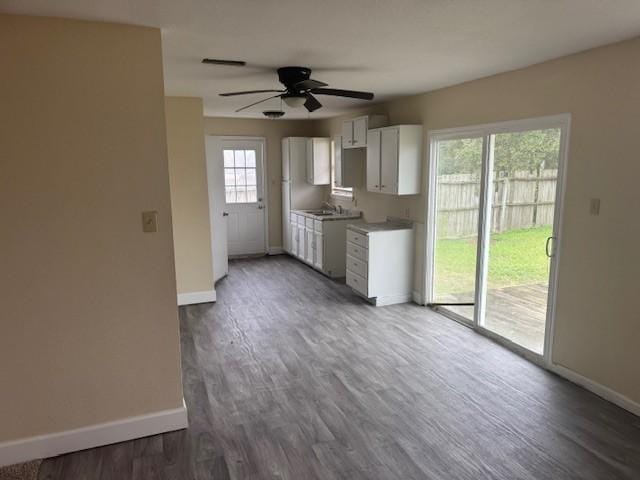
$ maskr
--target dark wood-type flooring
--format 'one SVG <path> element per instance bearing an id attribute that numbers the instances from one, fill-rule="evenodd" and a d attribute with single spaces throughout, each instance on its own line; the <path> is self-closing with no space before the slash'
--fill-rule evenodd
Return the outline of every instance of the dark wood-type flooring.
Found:
<path id="1" fill-rule="evenodd" d="M 217 285 L 218 303 L 180 308 L 185 396 L 190 418 L 190 429 L 66 455 L 45 461 L 40 479 L 299 479 L 457 479 L 550 479 L 640 479 L 640 419 L 586 391 L 539 368 L 471 330 L 419 306 L 409 304 L 378 308 L 371 307 L 340 285 L 286 256 L 232 261 L 229 276 Z"/>

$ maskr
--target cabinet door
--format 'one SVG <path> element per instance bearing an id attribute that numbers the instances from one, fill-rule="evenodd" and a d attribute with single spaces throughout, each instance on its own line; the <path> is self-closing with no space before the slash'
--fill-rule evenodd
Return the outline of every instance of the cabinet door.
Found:
<path id="1" fill-rule="evenodd" d="M 323 262 L 324 258 L 323 251 L 323 237 L 322 233 L 315 232 L 314 255 L 314 266 L 319 269 L 323 269 Z"/>
<path id="2" fill-rule="evenodd" d="M 290 253 L 295 256 L 299 255 L 298 254 L 298 228 L 296 223 L 291 223 L 290 234 Z"/>
<path id="3" fill-rule="evenodd" d="M 398 129 L 386 129 L 381 131 L 380 148 L 381 167 L 380 168 L 380 191 L 384 193 L 397 193 L 398 177 L 398 162 L 399 156 L 398 147 L 399 133 Z"/>
<path id="4" fill-rule="evenodd" d="M 353 146 L 362 147 L 366 147 L 367 143 L 367 134 L 368 122 L 367 117 L 362 117 L 353 120 Z"/>
<path id="5" fill-rule="evenodd" d="M 312 139 L 307 139 L 306 144 L 306 178 L 308 183 L 313 185 L 314 181 L 314 167 L 313 156 L 314 152 Z"/>
<path id="6" fill-rule="evenodd" d="M 381 153 L 380 146 L 381 132 L 378 130 L 368 132 L 367 154 L 366 163 L 366 173 L 367 191 L 380 192 L 380 163 L 381 159 L 380 155 Z"/>
<path id="7" fill-rule="evenodd" d="M 301 260 L 305 260 L 306 248 L 306 231 L 305 227 L 299 225 L 298 228 L 298 255 L 297 255 Z"/>
<path id="8" fill-rule="evenodd" d="M 314 229 L 306 229 L 306 253 L 305 258 L 307 262 L 313 264 L 314 260 Z"/>
<path id="9" fill-rule="evenodd" d="M 341 139 L 340 135 L 333 138 L 333 145 L 334 167 L 334 181 L 336 186 L 340 187 L 344 187 L 343 180 L 342 150 Z"/>
<path id="10" fill-rule="evenodd" d="M 353 143 L 353 121 L 349 120 L 350 121 L 344 121 L 342 125 L 342 142 L 343 148 L 350 148 Z"/>

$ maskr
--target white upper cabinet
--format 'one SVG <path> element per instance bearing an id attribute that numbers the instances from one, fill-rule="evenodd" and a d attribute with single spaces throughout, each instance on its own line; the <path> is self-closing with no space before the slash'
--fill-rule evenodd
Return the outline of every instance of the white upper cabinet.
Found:
<path id="1" fill-rule="evenodd" d="M 368 191 L 379 192 L 380 190 L 380 182 L 381 154 L 380 150 L 381 144 L 381 130 L 369 130 L 368 135 L 367 157 L 366 164 L 366 182 Z"/>
<path id="2" fill-rule="evenodd" d="M 335 186 L 345 188 L 359 186 L 361 183 L 362 169 L 364 153 L 362 150 L 348 150 L 344 151 L 342 145 L 341 136 L 333 136 L 333 143 L 334 167 L 334 178 Z"/>
<path id="3" fill-rule="evenodd" d="M 422 127 L 418 125 L 398 125 L 368 131 L 367 160 L 366 164 L 367 187 L 368 191 L 398 195 L 406 195 L 419 194 L 421 185 L 422 143 Z"/>
<path id="4" fill-rule="evenodd" d="M 381 127 L 387 123 L 387 117 L 384 115 L 372 115 L 370 116 L 364 116 L 344 121 L 342 127 L 342 145 L 343 149 L 358 148 L 362 148 L 367 146 L 367 135 L 369 129 Z"/>
<path id="5" fill-rule="evenodd" d="M 306 151 L 306 165 L 307 183 L 314 185 L 329 185 L 331 176 L 330 169 L 331 169 L 330 160 L 330 138 L 313 137 L 307 139 Z"/>

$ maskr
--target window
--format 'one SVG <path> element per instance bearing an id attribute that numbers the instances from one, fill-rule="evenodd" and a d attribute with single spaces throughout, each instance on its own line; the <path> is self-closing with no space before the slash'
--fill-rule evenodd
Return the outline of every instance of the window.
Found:
<path id="1" fill-rule="evenodd" d="M 224 161 L 224 169 L 225 195 L 227 204 L 240 203 L 253 203 L 257 202 L 257 185 L 256 154 L 255 150 L 239 150 L 223 149 Z"/>
<path id="2" fill-rule="evenodd" d="M 335 139 L 331 139 L 331 196 L 341 197 L 347 199 L 353 199 L 353 187 L 341 187 L 336 185 L 336 164 L 339 163 L 338 168 L 342 168 L 341 161 L 343 160 L 340 158 L 337 163 L 335 154 L 336 150 Z M 342 172 L 338 172 L 341 177 Z M 342 155 L 342 152 L 339 153 Z"/>

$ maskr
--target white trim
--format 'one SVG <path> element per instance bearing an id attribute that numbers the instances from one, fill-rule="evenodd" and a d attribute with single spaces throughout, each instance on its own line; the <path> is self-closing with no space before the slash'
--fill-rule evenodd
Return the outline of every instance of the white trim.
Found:
<path id="1" fill-rule="evenodd" d="M 557 176 L 554 221 L 552 233 L 555 237 L 553 247 L 554 256 L 551 260 L 550 265 L 548 306 L 547 317 L 547 322 L 545 328 L 544 359 L 547 365 L 553 364 L 553 346 L 555 338 L 555 327 L 557 298 L 558 276 L 561 253 L 561 240 L 563 237 L 564 200 L 565 202 L 566 183 L 569 155 L 569 142 L 571 131 L 571 115 L 567 113 L 564 117 L 564 124 L 560 125 L 561 132 L 560 147 L 560 156 Z"/>
<path id="2" fill-rule="evenodd" d="M 188 424 L 187 410 L 183 400 L 183 406 L 176 408 L 152 413 L 65 431 L 9 441 L 0 443 L 0 466 L 10 465 L 36 459 L 46 458 L 67 453 L 129 440 L 187 428 Z"/>
<path id="3" fill-rule="evenodd" d="M 412 293 L 412 298 L 413 302 L 419 305 L 425 305 L 425 302 L 421 292 L 418 290 L 413 290 Z"/>
<path id="4" fill-rule="evenodd" d="M 376 306 L 384 306 L 411 302 L 412 298 L 412 294 L 395 294 L 397 295 L 380 296 L 368 299 Z"/>
<path id="5" fill-rule="evenodd" d="M 285 253 L 283 247 L 279 246 L 275 247 L 269 247 L 268 250 L 267 254 L 270 255 L 280 255 Z"/>
<path id="6" fill-rule="evenodd" d="M 630 412 L 635 415 L 640 417 L 640 404 L 632 400 L 624 395 L 594 381 L 563 366 L 556 364 L 548 364 L 547 369 L 572 382 L 590 391 L 600 397 Z"/>
<path id="7" fill-rule="evenodd" d="M 195 304 L 215 302 L 216 300 L 216 292 L 214 288 L 213 290 L 197 292 L 182 293 L 177 295 L 177 302 L 179 306 L 182 306 Z"/>

